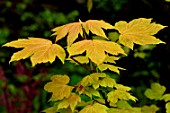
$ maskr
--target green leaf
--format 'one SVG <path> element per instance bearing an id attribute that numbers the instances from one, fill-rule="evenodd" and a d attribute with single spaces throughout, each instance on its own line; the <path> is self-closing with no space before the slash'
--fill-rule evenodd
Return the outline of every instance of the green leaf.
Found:
<path id="1" fill-rule="evenodd" d="M 97 103 L 96 103 L 92 105 L 89 105 L 83 108 L 79 113 L 107 113 L 108 108 L 104 105 Z"/>
<path id="2" fill-rule="evenodd" d="M 147 89 L 144 94 L 145 94 L 145 97 L 146 95 L 149 99 L 162 100 L 163 99 L 163 95 L 166 89 L 166 87 L 164 86 L 162 86 L 158 83 L 152 83 L 151 85 L 151 89 Z"/>
<path id="3" fill-rule="evenodd" d="M 75 94 L 76 93 L 72 93 L 69 97 L 62 100 L 58 105 L 58 110 L 61 109 L 70 107 L 72 111 L 73 112 L 74 112 L 75 108 L 80 101 L 81 103 L 81 99 L 80 96 Z"/>
<path id="4" fill-rule="evenodd" d="M 170 113 L 170 102 L 169 102 L 167 103 L 166 104 L 166 113 Z"/>
<path id="5" fill-rule="evenodd" d="M 110 42 L 102 40 L 82 40 L 84 41 L 80 41 L 73 44 L 69 47 L 67 48 L 69 53 L 69 56 L 73 56 L 76 55 L 81 54 L 86 51 L 86 56 L 93 62 L 98 65 L 102 63 L 102 61 L 103 63 L 106 57 L 106 53 L 105 52 L 112 54 L 112 55 L 125 54 L 123 49 L 122 49 L 120 45 L 114 42 Z"/>
<path id="6" fill-rule="evenodd" d="M 68 76 L 66 75 L 54 75 L 56 76 L 52 76 L 51 79 L 53 81 L 46 83 L 48 84 L 45 84 L 44 88 L 47 92 L 51 92 L 53 93 L 51 99 L 50 97 L 50 101 L 63 100 L 61 99 L 67 98 L 69 97 L 73 88 L 73 87 L 66 85 L 67 84 L 68 84 L 70 80 Z"/>
<path id="7" fill-rule="evenodd" d="M 55 61 L 56 55 L 64 64 L 65 56 L 66 58 L 65 50 L 60 46 L 56 44 L 51 44 L 53 43 L 49 40 L 40 38 L 33 38 L 29 37 L 28 39 L 18 39 L 18 40 L 7 43 L 4 45 L 3 46 L 18 48 L 25 48 L 20 51 L 13 54 L 11 58 L 10 62 L 15 61 L 16 61 L 30 57 L 33 66 L 34 66 L 39 63 L 44 63 L 49 62 L 51 63 Z"/>
<path id="8" fill-rule="evenodd" d="M 159 109 L 156 105 L 153 105 L 149 106 L 143 106 L 141 110 L 142 112 L 143 113 L 156 113 Z"/>
<path id="9" fill-rule="evenodd" d="M 141 45 L 149 44 L 153 44 L 166 43 L 162 41 L 153 36 L 155 34 L 162 29 L 166 27 L 167 26 L 159 25 L 161 24 L 151 23 L 151 19 L 139 18 L 140 19 L 135 19 L 131 21 L 128 23 L 124 21 L 120 21 L 115 24 L 115 29 L 117 29 L 118 30 L 120 34 L 119 38 L 119 42 L 131 49 L 133 49 L 134 43 Z"/>

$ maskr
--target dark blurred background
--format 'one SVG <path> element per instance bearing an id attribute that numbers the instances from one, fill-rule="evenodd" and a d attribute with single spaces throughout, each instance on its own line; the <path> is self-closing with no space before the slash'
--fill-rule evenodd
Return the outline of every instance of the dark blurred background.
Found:
<path id="1" fill-rule="evenodd" d="M 14 0 L 0 0 L 0 46 L 10 41 L 16 40 L 20 38 L 35 37 L 40 37 L 49 39 L 54 41 L 54 38 L 50 37 L 52 28 L 72 22 L 78 21 L 79 18 L 83 21 L 90 19 L 103 20 L 112 24 L 112 25 L 121 20 L 130 21 L 137 18 L 152 18 L 154 22 L 159 23 L 165 26 L 170 26 L 170 2 L 166 2 L 165 0 L 93 0 L 93 6 L 90 14 L 87 9 L 87 0 Z M 32 67 L 29 59 L 13 62 L 9 66 L 9 61 L 12 54 L 17 51 L 17 49 L 1 47 L 0 50 L 0 109 L 1 113 L 37 113 L 51 105 L 48 103 L 49 95 L 43 89 L 44 85 L 53 74 L 68 74 L 71 78 L 71 84 L 75 84 L 85 75 L 90 73 L 79 66 L 76 66 L 67 62 L 64 65 L 58 60 L 51 64 L 48 63 L 44 64 L 40 64 L 35 67 Z M 146 104 L 150 104 L 154 101 L 149 101 L 143 94 L 146 88 L 148 88 L 152 82 L 158 82 L 167 87 L 166 93 L 170 93 L 169 77 L 170 75 L 170 28 L 167 27 L 154 35 L 166 43 L 166 44 L 140 46 L 136 45 L 135 44 L 134 51 L 125 48 L 128 54 L 128 57 L 124 57 L 117 61 L 117 65 L 128 70 L 125 71 L 121 71 L 119 75 L 108 71 L 107 73 L 111 75 L 116 79 L 118 83 L 132 87 L 132 94 L 140 100 L 134 106 L 142 106 Z M 157 102 L 158 106 L 162 107 L 159 113 L 164 113 L 164 106 L 161 102 Z M 106 35 L 115 36 L 114 32 Z"/>

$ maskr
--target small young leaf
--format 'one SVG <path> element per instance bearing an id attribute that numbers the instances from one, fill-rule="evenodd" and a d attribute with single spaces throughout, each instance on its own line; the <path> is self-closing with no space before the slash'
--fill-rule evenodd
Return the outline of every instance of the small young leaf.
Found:
<path id="1" fill-rule="evenodd" d="M 100 85 L 103 87 L 111 87 L 112 88 L 116 86 L 116 81 L 112 78 L 111 78 L 108 76 L 106 76 L 102 81 L 101 79 Z"/>
<path id="2" fill-rule="evenodd" d="M 120 43 L 121 43 L 129 48 L 133 49 L 134 43 L 141 45 L 150 44 L 155 44 L 164 43 L 164 42 L 160 40 L 153 36 L 151 36 L 157 33 L 157 32 L 166 27 L 166 26 L 161 25 L 159 24 L 151 23 L 151 19 L 139 18 L 140 19 L 135 19 L 133 20 L 128 23 L 124 21 L 120 21 L 115 24 L 115 29 L 117 29 L 118 30 L 120 34 L 119 39 Z"/>
<path id="3" fill-rule="evenodd" d="M 93 0 L 88 0 L 87 2 L 87 6 L 88 12 L 90 12 L 93 6 Z"/>
<path id="4" fill-rule="evenodd" d="M 119 57 L 111 56 L 107 55 L 104 61 L 106 63 L 112 63 L 116 64 L 116 62 L 114 61 L 119 60 Z"/>
<path id="5" fill-rule="evenodd" d="M 70 56 L 72 56 L 76 55 L 81 54 L 86 51 L 86 56 L 92 61 L 98 65 L 105 61 L 106 56 L 105 52 L 109 53 L 113 55 L 118 55 L 119 53 L 121 54 L 125 54 L 123 49 L 122 49 L 120 45 L 114 42 L 110 42 L 102 40 L 82 40 L 84 41 L 80 41 L 73 44 L 69 47 L 67 48 Z"/>
<path id="6" fill-rule="evenodd" d="M 28 39 L 18 39 L 18 40 L 7 43 L 4 45 L 3 46 L 19 48 L 25 48 L 20 51 L 13 54 L 11 58 L 10 62 L 15 61 L 17 61 L 21 59 L 26 59 L 24 58 L 30 57 L 33 66 L 34 66 L 39 63 L 45 63 L 49 61 L 51 63 L 55 60 L 56 56 L 64 63 L 64 62 L 66 55 L 64 49 L 60 46 L 56 44 L 51 44 L 53 43 L 49 40 L 40 38 L 31 38 L 31 37 Z"/>
<path id="7" fill-rule="evenodd" d="M 86 87 L 86 91 L 85 89 L 84 94 L 90 97 L 91 99 L 92 97 L 92 95 L 99 97 L 100 97 L 100 93 L 96 90 L 92 88 L 88 88 L 88 90 Z"/>
<path id="8" fill-rule="evenodd" d="M 81 102 L 81 100 L 80 96 L 75 94 L 76 93 L 72 93 L 68 98 L 66 98 L 59 103 L 58 106 L 58 110 L 61 109 L 70 107 L 72 111 L 73 112 L 74 112 L 76 105 L 77 107 L 78 102 Z"/>
<path id="9" fill-rule="evenodd" d="M 169 102 L 167 103 L 166 104 L 166 113 L 170 113 L 170 102 Z"/>
<path id="10" fill-rule="evenodd" d="M 96 103 L 92 105 L 89 105 L 83 108 L 79 113 L 107 113 L 108 108 L 104 105 L 97 103 Z"/>
<path id="11" fill-rule="evenodd" d="M 124 70 L 126 69 L 112 65 L 108 64 L 101 64 L 99 65 L 98 66 L 99 70 L 102 71 L 109 69 L 110 70 L 119 74 L 119 69 Z"/>
<path id="12" fill-rule="evenodd" d="M 52 81 L 47 83 L 44 87 L 44 88 L 47 92 L 51 92 L 53 93 L 51 99 L 50 97 L 50 101 L 62 100 L 64 98 L 68 98 L 70 95 L 73 88 L 73 87 L 66 85 L 67 84 L 68 84 L 70 80 L 68 76 L 66 75 L 54 75 L 56 76 L 52 76 L 51 79 Z"/>
<path id="13" fill-rule="evenodd" d="M 141 110 L 142 112 L 143 113 L 156 113 L 159 109 L 156 105 L 153 105 L 149 106 L 143 106 Z"/>
<path id="14" fill-rule="evenodd" d="M 158 83 L 152 83 L 151 85 L 151 89 L 147 89 L 144 94 L 145 94 L 145 97 L 146 95 L 149 99 L 162 100 L 163 99 L 163 95 L 166 89 L 166 87 L 164 86 L 162 86 Z"/>

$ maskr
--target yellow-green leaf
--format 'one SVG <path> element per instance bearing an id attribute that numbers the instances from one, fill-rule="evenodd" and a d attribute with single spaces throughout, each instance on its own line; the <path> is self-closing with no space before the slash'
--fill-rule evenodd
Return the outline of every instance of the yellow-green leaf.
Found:
<path id="1" fill-rule="evenodd" d="M 83 32 L 82 25 L 88 35 L 90 30 L 93 34 L 106 38 L 107 40 L 107 38 L 102 28 L 107 29 L 114 29 L 114 27 L 108 23 L 107 23 L 102 20 L 89 20 L 85 22 L 77 22 L 71 23 L 61 26 L 57 27 L 51 30 L 55 32 L 51 35 L 57 35 L 56 37 L 56 41 L 60 40 L 66 36 L 67 36 L 67 43 L 69 47 L 76 39 L 77 39 L 79 34 L 83 37 Z"/>
<path id="2" fill-rule="evenodd" d="M 165 101 L 166 102 L 170 101 L 170 94 L 166 94 L 162 96 L 164 97 L 163 98 Z"/>
<path id="3" fill-rule="evenodd" d="M 98 67 L 100 71 L 104 71 L 108 69 L 119 74 L 119 69 L 124 70 L 126 69 L 120 67 L 108 64 L 99 64 Z"/>
<path id="4" fill-rule="evenodd" d="M 66 75 L 55 75 L 51 77 L 51 79 L 52 81 L 47 83 L 44 87 L 44 88 L 47 92 L 51 92 L 53 93 L 51 99 L 50 97 L 50 101 L 63 100 L 61 99 L 67 98 L 69 97 L 73 88 L 73 87 L 66 85 L 67 84 L 68 84 L 70 80 L 68 76 Z"/>
<path id="5" fill-rule="evenodd" d="M 111 78 L 108 76 L 107 76 L 102 80 L 100 81 L 100 85 L 104 87 L 111 87 L 112 88 L 116 86 L 116 81 L 112 78 Z"/>
<path id="6" fill-rule="evenodd" d="M 149 106 L 143 106 L 141 110 L 142 112 L 143 113 L 156 113 L 159 109 L 156 105 L 153 105 Z"/>
<path id="7" fill-rule="evenodd" d="M 145 97 L 146 95 L 149 99 L 162 100 L 163 99 L 163 95 L 166 89 L 166 87 L 164 86 L 162 86 L 158 83 L 152 83 L 151 85 L 151 89 L 149 88 L 146 90 L 144 94 L 145 94 Z"/>
<path id="8" fill-rule="evenodd" d="M 83 108 L 79 113 L 107 113 L 108 108 L 104 105 L 97 103 L 96 103 L 92 105 L 89 105 Z"/>
<path id="9" fill-rule="evenodd" d="M 106 77 L 106 74 L 104 73 L 93 73 L 91 74 L 86 76 L 82 79 L 81 84 L 83 86 L 87 86 L 91 85 L 99 80 L 100 77 Z"/>
<path id="10" fill-rule="evenodd" d="M 153 19 L 138 18 L 140 19 L 135 19 L 131 21 L 128 23 L 125 21 L 120 21 L 115 24 L 115 29 L 117 29 L 118 30 L 120 34 L 119 39 L 120 43 L 121 43 L 129 48 L 133 49 L 134 43 L 141 45 L 150 44 L 155 44 L 164 43 L 164 42 L 160 40 L 153 36 L 155 34 L 162 29 L 166 27 L 164 26 L 159 24 L 153 23 L 151 23 L 151 20 Z"/>
<path id="11" fill-rule="evenodd" d="M 123 49 L 122 49 L 120 45 L 114 42 L 110 42 L 102 40 L 82 40 L 84 41 L 80 41 L 73 44 L 69 47 L 68 48 L 69 55 L 72 56 L 76 55 L 81 54 L 86 51 L 86 56 L 90 59 L 92 59 L 90 60 L 98 65 L 102 63 L 102 61 L 103 63 L 106 57 L 106 53 L 105 52 L 112 54 L 112 55 L 125 54 Z"/>
<path id="12" fill-rule="evenodd" d="M 88 57 L 84 56 L 75 56 L 74 59 L 78 61 L 78 62 L 82 64 L 86 64 L 90 62 L 89 61 Z M 71 59 L 70 58 L 68 59 L 72 61 L 71 62 L 78 64 L 76 62 Z"/>
<path id="13" fill-rule="evenodd" d="M 49 107 L 51 108 L 48 108 L 42 111 L 42 112 L 49 113 L 56 113 L 57 109 L 58 108 L 53 107 Z"/>
<path id="14" fill-rule="evenodd" d="M 96 90 L 92 88 L 86 88 L 84 92 L 84 94 L 91 98 L 92 98 L 92 95 L 99 97 L 100 97 L 100 93 Z"/>
<path id="15" fill-rule="evenodd" d="M 18 48 L 23 48 L 22 50 L 17 52 L 12 55 L 10 62 L 15 61 L 16 61 L 30 57 L 33 66 L 34 66 L 39 63 L 44 63 L 48 62 L 52 63 L 55 60 L 56 56 L 63 62 L 64 62 L 66 55 L 64 49 L 60 46 L 56 44 L 51 44 L 53 43 L 49 40 L 40 38 L 31 38 L 31 37 L 27 39 L 18 39 L 18 40 L 7 43 L 4 45 L 3 46 Z"/>
<path id="16" fill-rule="evenodd" d="M 107 55 L 104 61 L 105 63 L 109 63 L 107 62 L 116 64 L 116 62 L 114 61 L 119 60 L 120 57 L 111 56 Z"/>
<path id="17" fill-rule="evenodd" d="M 137 98 L 131 95 L 128 91 L 130 91 L 130 87 L 125 86 L 117 84 L 116 84 L 115 88 L 116 86 L 116 90 L 110 91 L 107 96 L 108 96 L 108 99 L 110 102 L 117 103 L 119 99 L 122 100 L 129 100 L 136 101 L 137 99 Z"/>
<path id="18" fill-rule="evenodd" d="M 72 113 L 75 109 L 75 108 L 80 101 L 81 103 L 81 99 L 80 96 L 75 94 L 76 93 L 72 93 L 68 98 L 66 98 L 59 103 L 58 106 L 58 110 L 61 109 L 70 107 L 72 111 Z"/>
<path id="19" fill-rule="evenodd" d="M 90 12 L 93 6 L 93 0 L 87 0 L 87 6 L 88 12 Z"/>
<path id="20" fill-rule="evenodd" d="M 166 113 L 170 113 L 170 102 L 169 102 L 167 103 L 166 104 Z"/>

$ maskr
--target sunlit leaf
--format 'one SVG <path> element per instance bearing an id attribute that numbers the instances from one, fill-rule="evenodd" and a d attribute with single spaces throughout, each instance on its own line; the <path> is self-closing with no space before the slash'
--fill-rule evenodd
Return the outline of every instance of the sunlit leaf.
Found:
<path id="1" fill-rule="evenodd" d="M 48 108 L 42 111 L 42 112 L 49 113 L 56 113 L 57 109 L 58 108 L 53 107 L 49 107 L 51 108 Z"/>
<path id="2" fill-rule="evenodd" d="M 166 113 L 170 113 L 170 102 L 169 102 L 167 103 L 166 104 Z"/>
<path id="3" fill-rule="evenodd" d="M 82 64 L 86 64 L 90 62 L 89 61 L 88 57 L 84 56 L 75 56 L 74 59 L 78 61 L 78 62 Z M 76 62 L 70 59 L 68 59 L 72 61 L 70 62 L 73 62 L 77 64 Z"/>
<path id="4" fill-rule="evenodd" d="M 112 63 L 116 64 L 116 62 L 114 61 L 119 60 L 119 57 L 111 56 L 107 55 L 104 61 L 106 63 Z"/>
<path id="5" fill-rule="evenodd" d="M 68 76 L 66 75 L 55 75 L 51 77 L 51 79 L 52 81 L 47 83 L 44 87 L 44 88 L 47 92 L 51 92 L 53 93 L 51 99 L 50 97 L 50 101 L 62 100 L 64 98 L 68 98 L 70 95 L 73 88 L 74 87 L 72 87 L 65 84 L 68 84 L 70 80 Z"/>
<path id="6" fill-rule="evenodd" d="M 73 110 L 74 112 L 76 105 L 77 107 L 78 102 L 81 102 L 81 100 L 80 96 L 73 93 L 67 98 L 66 98 L 59 103 L 58 105 L 58 109 L 61 109 L 70 107 L 73 113 Z"/>
<path id="7" fill-rule="evenodd" d="M 155 34 L 162 29 L 166 27 L 160 24 L 152 23 L 151 22 L 152 19 L 138 18 L 140 19 L 135 19 L 131 21 L 128 23 L 125 21 L 120 21 L 115 24 L 115 29 L 117 29 L 118 30 L 120 34 L 119 39 L 120 43 L 121 43 L 129 48 L 133 49 L 134 43 L 141 45 L 150 44 L 155 44 L 164 43 L 164 42 L 160 40 L 153 36 Z"/>
<path id="8" fill-rule="evenodd" d="M 89 20 L 85 22 L 77 22 L 71 23 L 61 26 L 57 27 L 51 30 L 55 32 L 51 35 L 57 35 L 56 37 L 56 41 L 60 40 L 66 36 L 67 36 L 67 43 L 69 47 L 76 39 L 77 39 L 79 34 L 83 37 L 83 32 L 82 25 L 88 35 L 90 30 L 93 34 L 106 38 L 107 40 L 107 38 L 102 28 L 107 29 L 113 29 L 114 27 L 108 23 L 107 23 L 102 20 Z"/>
<path id="9" fill-rule="evenodd" d="M 109 64 L 99 64 L 98 67 L 100 71 L 104 71 L 108 69 L 119 74 L 119 69 L 124 70 L 126 69 L 120 67 Z"/>
<path id="10" fill-rule="evenodd" d="M 86 51 L 86 56 L 90 59 L 92 59 L 90 60 L 98 65 L 102 63 L 105 59 L 106 58 L 106 54 L 105 52 L 109 53 L 113 55 L 118 55 L 119 53 L 124 54 L 125 54 L 123 49 L 122 49 L 120 45 L 114 42 L 110 42 L 102 40 L 82 40 L 84 41 L 80 41 L 73 44 L 69 47 L 68 48 L 69 55 L 72 56 L 76 55 L 81 54 Z"/>
<path id="11" fill-rule="evenodd" d="M 83 108 L 79 113 L 107 113 L 108 108 L 104 105 L 97 103 L 96 103 L 92 105 L 89 105 Z"/>
<path id="12" fill-rule="evenodd" d="M 163 95 L 166 89 L 166 87 L 164 86 L 162 86 L 158 83 L 152 83 L 151 85 L 151 89 L 147 89 L 144 94 L 145 94 L 145 97 L 146 95 L 149 99 L 162 100 L 163 99 Z"/>
<path id="13" fill-rule="evenodd" d="M 153 105 L 149 106 L 143 106 L 141 110 L 142 112 L 143 113 L 156 113 L 159 109 L 156 105 Z"/>
<path id="14" fill-rule="evenodd" d="M 83 23 L 82 22 L 83 27 L 85 30 L 88 35 L 90 30 L 93 34 L 94 34 L 101 37 L 108 39 L 103 30 L 104 29 L 114 29 L 114 27 L 110 24 L 102 20 L 89 20 L 87 21 Z"/>
<path id="15" fill-rule="evenodd" d="M 16 61 L 30 57 L 33 66 L 34 66 L 39 63 L 44 63 L 48 62 L 52 63 L 55 60 L 56 56 L 63 62 L 64 62 L 66 55 L 64 49 L 60 46 L 56 44 L 52 44 L 52 42 L 50 40 L 38 38 L 31 38 L 31 37 L 27 39 L 18 39 L 18 40 L 7 43 L 4 45 L 3 46 L 18 48 L 23 48 L 22 50 L 17 52 L 12 55 L 10 62 L 15 61 Z"/>

